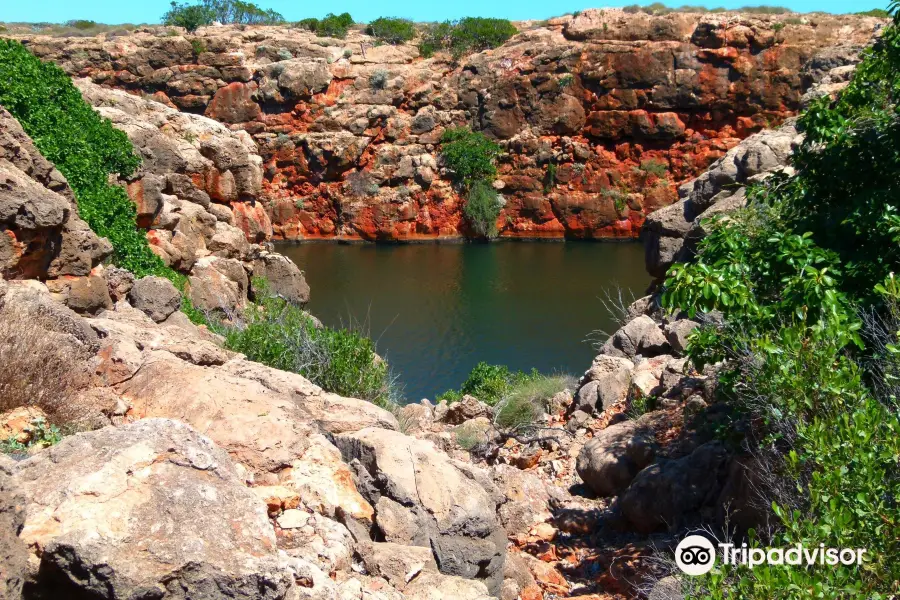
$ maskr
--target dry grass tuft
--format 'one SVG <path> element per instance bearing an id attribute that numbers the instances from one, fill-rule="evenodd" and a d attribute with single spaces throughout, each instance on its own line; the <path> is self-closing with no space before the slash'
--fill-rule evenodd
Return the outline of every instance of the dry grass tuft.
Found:
<path id="1" fill-rule="evenodd" d="M 68 340 L 64 335 L 53 332 L 49 317 L 44 317 L 6 306 L 0 313 L 0 413 L 24 406 L 37 406 L 46 413 L 50 422 L 60 427 L 72 426 L 85 418 L 88 410 L 72 400 L 88 384 L 87 352 Z"/>

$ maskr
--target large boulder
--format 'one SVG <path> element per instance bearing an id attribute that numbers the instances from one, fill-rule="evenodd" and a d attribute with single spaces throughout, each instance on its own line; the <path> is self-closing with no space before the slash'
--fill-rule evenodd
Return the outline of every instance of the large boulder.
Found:
<path id="1" fill-rule="evenodd" d="M 633 358 L 637 355 L 649 357 L 665 353 L 669 348 L 668 343 L 661 329 L 652 318 L 646 315 L 639 315 L 614 333 L 612 337 L 602 346 L 600 353 L 608 355 L 629 358 Z"/>
<path id="2" fill-rule="evenodd" d="M 301 270 L 289 259 L 280 254 L 270 253 L 262 253 L 252 264 L 252 278 L 261 278 L 267 281 L 268 291 L 293 303 L 304 304 L 309 301 L 310 289 Z M 253 289 L 254 294 L 260 291 Z"/>
<path id="3" fill-rule="evenodd" d="M 128 293 L 128 299 L 133 306 L 146 314 L 155 322 L 162 322 L 181 306 L 181 294 L 170 281 L 161 277 L 153 276 L 148 276 L 135 281 L 132 288 Z"/>
<path id="4" fill-rule="evenodd" d="M 20 596 L 27 572 L 28 552 L 24 542 L 18 537 L 25 522 L 25 506 L 22 498 L 10 485 L 10 475 L 16 464 L 10 459 L 0 454 L 0 598 L 17 600 Z"/>
<path id="5" fill-rule="evenodd" d="M 25 591 L 30 597 L 43 598 L 208 598 L 279 599 L 287 597 L 294 584 L 287 570 L 279 565 L 273 531 L 261 502 L 242 484 L 227 454 L 188 426 L 173 420 L 149 419 L 118 428 L 111 427 L 66 438 L 60 444 L 23 461 L 13 471 L 12 482 L 26 502 L 26 521 L 19 537 L 35 552 Z"/>
<path id="6" fill-rule="evenodd" d="M 243 308 L 246 302 L 249 281 L 244 266 L 237 260 L 210 256 L 199 259 L 194 265 L 189 280 L 189 297 L 194 307 L 206 311 L 215 311 L 231 315 Z"/>
<path id="7" fill-rule="evenodd" d="M 621 401 L 625 400 L 629 391 L 634 364 L 626 358 L 601 354 L 595 358 L 590 369 L 586 372 L 581 386 L 576 393 L 574 402 L 571 407 L 573 411 L 580 410 L 586 413 L 606 409 Z"/>
<path id="8" fill-rule="evenodd" d="M 403 544 L 430 547 L 441 573 L 465 578 L 482 580 L 491 592 L 498 591 L 502 581 L 506 542 L 506 535 L 498 520 L 496 491 L 484 475 L 453 461 L 429 442 L 408 437 L 398 432 L 373 428 L 369 428 L 354 433 L 337 436 L 336 441 L 346 461 L 358 461 L 358 475 L 366 481 L 364 493 L 376 509 L 376 525 L 385 533 L 385 538 Z M 393 526 L 403 526 L 403 532 L 396 530 Z"/>
<path id="9" fill-rule="evenodd" d="M 624 516 L 638 532 L 649 533 L 665 527 L 676 530 L 685 525 L 691 514 L 705 506 L 712 507 L 721 492 L 728 473 L 728 454 L 722 443 L 710 442 L 699 447 L 689 455 L 673 460 L 663 460 L 646 468 L 636 476 L 630 486 L 620 497 L 620 503 Z"/>
<path id="10" fill-rule="evenodd" d="M 52 163 L 42 156 L 15 118 L 0 106 L 0 219 L 0 227 L 5 235 L 0 236 L 0 270 L 5 278 L 55 278 L 63 275 L 86 276 L 96 264 L 113 252 L 108 241 L 95 235 L 79 216 L 72 192 L 65 178 Z"/>
<path id="11" fill-rule="evenodd" d="M 585 483 L 600 496 L 615 496 L 628 487 L 636 475 L 655 458 L 657 446 L 651 431 L 643 421 L 624 421 L 607 427 L 583 446 L 577 458 L 576 471 Z"/>

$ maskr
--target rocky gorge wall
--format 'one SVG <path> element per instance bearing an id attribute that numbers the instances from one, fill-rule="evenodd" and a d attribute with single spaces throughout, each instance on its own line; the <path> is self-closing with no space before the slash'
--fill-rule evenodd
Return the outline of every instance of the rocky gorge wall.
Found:
<path id="1" fill-rule="evenodd" d="M 466 235 L 461 199 L 441 165 L 438 142 L 445 127 L 466 124 L 498 140 L 504 150 L 495 184 L 505 204 L 497 222 L 501 237 L 599 238 L 637 236 L 647 214 L 677 200 L 677 185 L 696 176 L 745 137 L 795 114 L 804 92 L 826 70 L 849 63 L 883 22 L 877 18 L 817 14 L 800 17 L 683 13 L 658 16 L 602 8 L 538 23 L 519 23 L 520 33 L 498 48 L 451 61 L 445 54 L 423 59 L 414 45 L 380 45 L 359 30 L 338 41 L 288 27 L 207 27 L 192 36 L 158 27 L 118 37 L 56 38 L 35 35 L 20 38 L 37 56 L 57 62 L 70 74 L 151 99 L 183 112 L 203 114 L 238 132 L 257 148 L 258 165 L 195 171 L 189 176 L 215 206 L 228 207 L 251 242 L 278 239 L 421 240 Z M 157 123 L 164 135 L 203 154 L 203 142 L 193 133 Z M 148 197 L 146 182 L 128 186 L 139 205 Z M 171 255 L 167 234 L 151 235 L 152 244 Z M 88 101 L 116 109 L 93 92 Z M 178 196 L 174 185 L 163 191 Z"/>

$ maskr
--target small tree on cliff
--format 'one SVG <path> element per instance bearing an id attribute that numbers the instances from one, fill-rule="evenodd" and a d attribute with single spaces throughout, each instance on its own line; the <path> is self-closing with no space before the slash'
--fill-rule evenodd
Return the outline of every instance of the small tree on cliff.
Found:
<path id="1" fill-rule="evenodd" d="M 499 199 L 491 184 L 496 176 L 495 159 L 501 155 L 501 147 L 480 132 L 474 132 L 465 126 L 446 129 L 441 139 L 441 156 L 444 163 L 452 172 L 455 181 L 462 190 L 468 193 L 468 201 L 464 209 L 464 213 L 472 230 L 478 237 L 491 238 L 497 236 L 496 221 L 502 207 Z"/>
<path id="2" fill-rule="evenodd" d="M 199 27 L 208 25 L 212 23 L 214 18 L 214 13 L 207 7 L 203 5 L 197 5 L 179 4 L 173 0 L 170 9 L 163 17 L 162 21 L 164 25 L 184 27 L 189 32 L 195 32 Z"/>

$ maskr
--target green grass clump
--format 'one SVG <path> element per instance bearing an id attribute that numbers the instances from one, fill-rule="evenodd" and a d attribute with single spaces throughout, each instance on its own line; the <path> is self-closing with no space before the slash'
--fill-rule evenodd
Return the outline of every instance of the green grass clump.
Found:
<path id="1" fill-rule="evenodd" d="M 368 24 L 366 28 L 366 33 L 374 37 L 381 42 L 393 45 L 401 44 L 414 38 L 416 34 L 416 30 L 414 25 L 410 20 L 406 19 L 387 17 L 381 17 Z"/>
<path id="2" fill-rule="evenodd" d="M 642 160 L 639 167 L 639 170 L 645 173 L 661 178 L 667 177 L 668 169 L 668 165 L 664 162 L 654 159 L 648 159 L 646 160 Z"/>
<path id="3" fill-rule="evenodd" d="M 113 262 L 140 277 L 151 274 L 172 277 L 173 273 L 150 249 L 145 236 L 136 226 L 136 209 L 123 188 L 109 183 L 110 176 L 129 176 L 141 163 L 125 133 L 114 128 L 109 121 L 99 116 L 84 100 L 67 75 L 56 65 L 42 62 L 17 41 L 0 40 L 0 103 L 18 120 L 44 156 L 55 164 L 67 179 L 76 197 L 80 215 L 97 235 L 108 238 L 114 248 Z"/>
<path id="4" fill-rule="evenodd" d="M 445 400 L 449 402 L 457 401 L 468 394 L 489 405 L 494 406 L 516 386 L 520 385 L 530 380 L 537 379 L 541 375 L 536 371 L 526 373 L 519 371 L 510 371 L 505 365 L 492 365 L 480 361 L 473 369 L 459 390 L 449 390 L 437 396 L 438 401 Z"/>
<path id="5" fill-rule="evenodd" d="M 535 423 L 538 419 L 549 411 L 550 400 L 556 395 L 566 389 L 574 389 L 574 378 L 565 375 L 545 376 L 532 375 L 513 385 L 498 404 L 494 420 L 498 428 L 508 430 L 515 430 L 527 427 Z"/>
<path id="6" fill-rule="evenodd" d="M 458 59 L 467 54 L 478 52 L 500 46 L 518 32 L 509 20 L 503 19 L 472 17 L 468 17 L 457 21 L 449 21 L 431 24 L 425 27 L 419 47 L 420 54 L 425 57 L 429 57 L 439 50 L 449 50 L 454 58 Z"/>
<path id="7" fill-rule="evenodd" d="M 368 400 L 383 407 L 390 407 L 394 402 L 395 391 L 387 363 L 376 355 L 374 343 L 359 331 L 345 329 L 317 328 L 308 314 L 299 307 L 271 293 L 265 280 L 255 279 L 253 283 L 256 304 L 246 310 L 242 319 L 232 323 L 218 321 L 210 324 L 211 329 L 225 338 L 226 347 L 246 355 L 248 359 L 277 369 L 299 373 L 325 390 L 345 396 Z"/>
<path id="8" fill-rule="evenodd" d="M 894 22 L 865 54 L 852 80 L 836 101 L 826 97 L 813 102 L 797 121 L 806 137 L 791 157 L 794 174 L 776 174 L 748 189 L 749 206 L 724 218 L 707 219 L 709 235 L 701 242 L 696 262 L 673 265 L 664 284 L 663 306 L 693 314 L 720 310 L 726 318 L 726 326 L 698 328 L 691 336 L 687 354 L 696 368 L 725 360 L 718 376 L 718 399 L 732 411 L 722 435 L 737 448 L 747 448 L 760 465 L 754 485 L 763 495 L 755 500 L 773 508 L 775 531 L 748 532 L 753 546 L 786 547 L 801 543 L 808 547 L 867 548 L 864 565 L 795 568 L 762 564 L 754 569 L 719 565 L 707 575 L 683 581 L 686 597 L 766 599 L 773 598 L 893 598 L 900 580 L 900 417 L 900 280 L 900 213 L 895 202 L 900 192 L 900 100 L 900 33 L 896 2 L 891 5 Z"/>
<path id="9" fill-rule="evenodd" d="M 853 13 L 860 16 L 866 16 L 882 18 L 889 18 L 890 14 L 887 10 L 881 9 L 873 9 L 861 12 Z"/>

